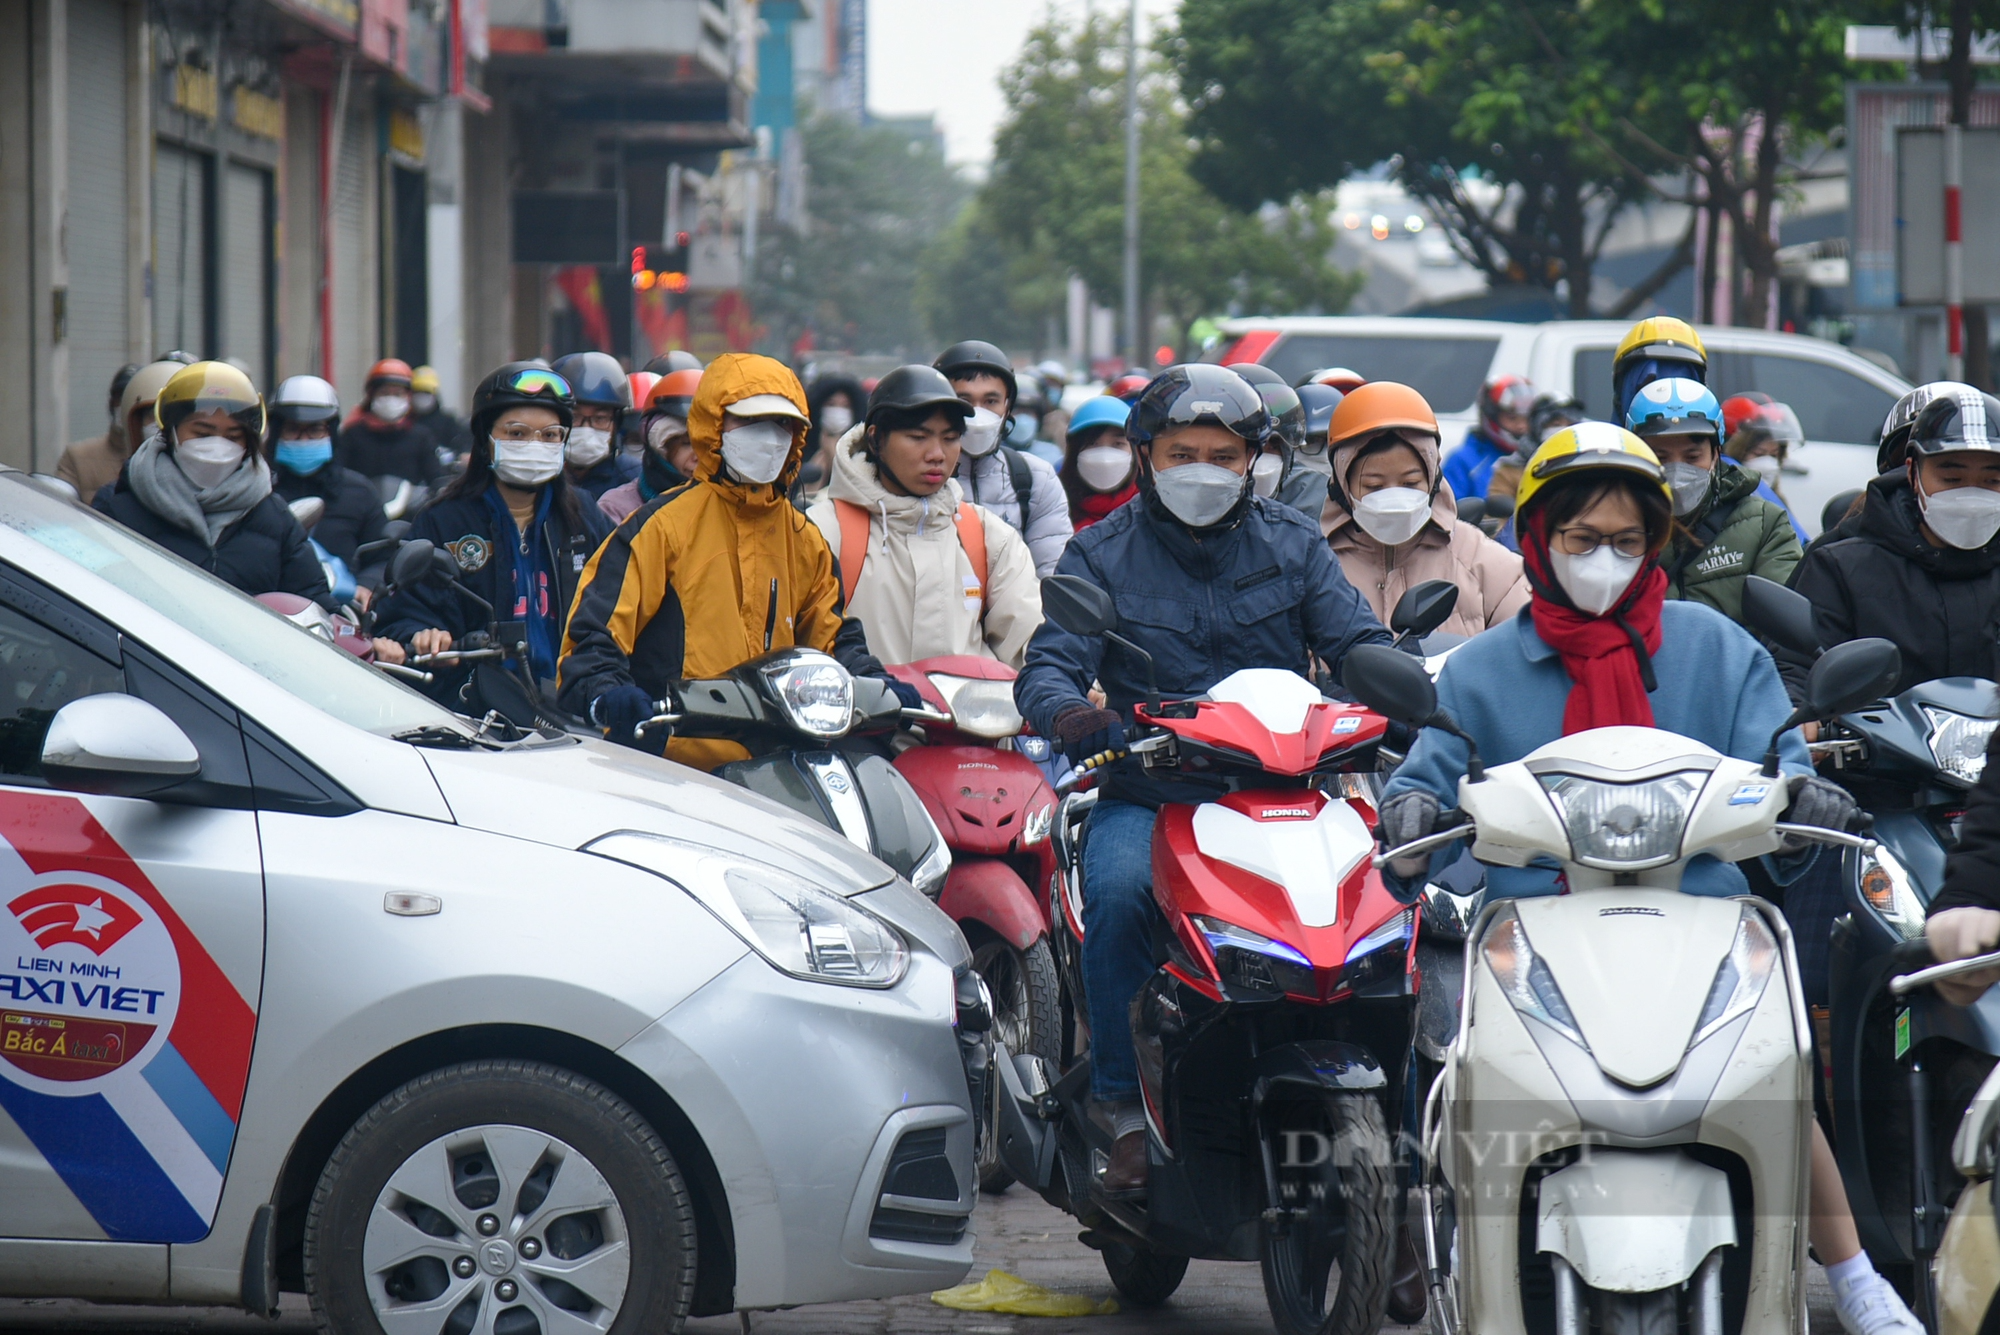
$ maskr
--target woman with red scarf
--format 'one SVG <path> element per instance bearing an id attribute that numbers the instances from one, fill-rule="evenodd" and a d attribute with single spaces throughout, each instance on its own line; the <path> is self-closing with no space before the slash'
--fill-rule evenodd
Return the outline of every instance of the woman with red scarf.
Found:
<path id="1" fill-rule="evenodd" d="M 1130 405 L 1105 394 L 1091 399 L 1079 406 L 1069 425 L 1060 477 L 1068 499 L 1073 529 L 1079 531 L 1107 515 L 1137 495 L 1137 458 L 1125 434 Z"/>

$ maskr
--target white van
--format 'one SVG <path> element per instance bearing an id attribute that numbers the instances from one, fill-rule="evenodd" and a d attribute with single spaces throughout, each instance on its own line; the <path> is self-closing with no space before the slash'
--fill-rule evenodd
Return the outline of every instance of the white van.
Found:
<path id="1" fill-rule="evenodd" d="M 1609 418 L 1611 410 L 1611 366 L 1615 348 L 1631 325 L 1623 321 L 1570 321 L 1539 324 L 1400 317 L 1281 317 L 1224 321 L 1221 362 L 1260 362 L 1294 382 L 1318 368 L 1343 365 L 1370 379 L 1398 380 L 1419 389 L 1440 416 L 1447 453 L 1475 422 L 1478 389 L 1492 374 L 1524 374 L 1539 391 L 1575 395 L 1594 417 Z M 1721 397 L 1757 389 L 1795 409 L 1809 444 L 1790 459 L 1780 486 L 1804 528 L 1816 534 L 1825 501 L 1842 491 L 1863 486 L 1874 476 L 1874 439 L 1892 404 L 1911 384 L 1845 347 L 1811 337 L 1744 328 L 1700 326 L 1709 357 L 1708 383 Z"/>

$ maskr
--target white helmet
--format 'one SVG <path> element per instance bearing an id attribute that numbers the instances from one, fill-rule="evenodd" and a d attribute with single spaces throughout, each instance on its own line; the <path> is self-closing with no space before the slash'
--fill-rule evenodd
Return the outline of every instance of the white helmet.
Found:
<path id="1" fill-rule="evenodd" d="M 295 375 L 283 381 L 267 406 L 274 422 L 310 423 L 337 419 L 340 413 L 338 394 L 332 385 L 320 377 L 309 375 Z"/>

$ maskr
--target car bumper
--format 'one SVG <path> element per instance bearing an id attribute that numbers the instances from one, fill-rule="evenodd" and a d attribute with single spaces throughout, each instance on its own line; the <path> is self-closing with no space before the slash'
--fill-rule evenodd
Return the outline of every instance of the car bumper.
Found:
<path id="1" fill-rule="evenodd" d="M 884 992 L 809 982 L 784 975 L 755 955 L 748 955 L 623 1046 L 620 1054 L 654 1079 L 688 1116 L 716 1164 L 733 1226 L 736 1261 L 735 1307 L 747 1309 L 884 1297 L 945 1287 L 961 1281 L 973 1258 L 969 1219 L 976 1196 L 973 1119 L 964 1067 L 953 1027 L 953 978 L 949 965 L 919 949 L 900 985 Z"/>

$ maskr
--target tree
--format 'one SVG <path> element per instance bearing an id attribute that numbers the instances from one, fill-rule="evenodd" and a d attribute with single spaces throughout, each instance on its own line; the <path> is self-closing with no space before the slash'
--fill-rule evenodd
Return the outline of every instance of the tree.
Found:
<path id="1" fill-rule="evenodd" d="M 773 228 L 759 249 L 750 292 L 753 308 L 767 327 L 766 344 L 782 355 L 809 331 L 821 346 L 914 355 L 930 342 L 917 308 L 918 273 L 925 252 L 943 236 L 959 213 L 971 187 L 943 159 L 936 145 L 892 127 L 859 125 L 834 115 L 810 116 L 802 126 L 807 177 L 804 224 L 797 229 Z"/>

